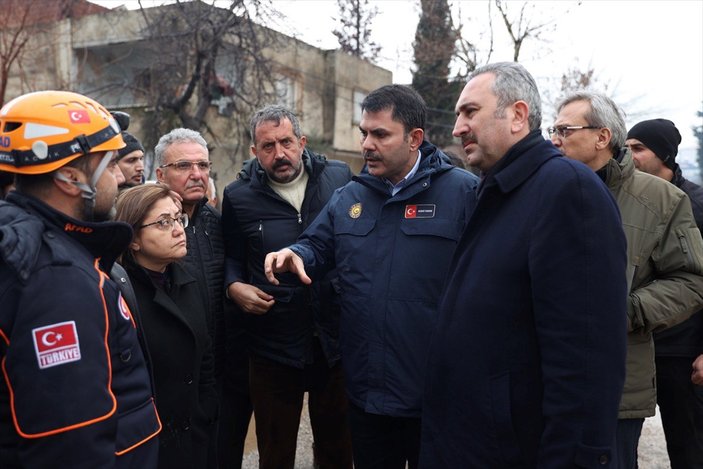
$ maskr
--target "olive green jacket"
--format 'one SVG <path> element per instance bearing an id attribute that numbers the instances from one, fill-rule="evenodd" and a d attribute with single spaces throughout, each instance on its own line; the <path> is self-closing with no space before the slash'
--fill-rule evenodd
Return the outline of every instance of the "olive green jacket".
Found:
<path id="1" fill-rule="evenodd" d="M 621 213 L 623 226 L 628 245 L 628 265 L 627 276 L 630 289 L 628 305 L 628 340 L 625 384 L 618 418 L 641 418 L 651 416 L 655 413 L 656 395 L 653 332 L 678 324 L 703 307 L 703 241 L 694 219 L 689 199 L 684 192 L 663 179 L 635 170 L 630 152 L 623 150 L 621 161 L 613 159 L 598 173 L 605 174 L 605 181 L 616 200 Z"/>

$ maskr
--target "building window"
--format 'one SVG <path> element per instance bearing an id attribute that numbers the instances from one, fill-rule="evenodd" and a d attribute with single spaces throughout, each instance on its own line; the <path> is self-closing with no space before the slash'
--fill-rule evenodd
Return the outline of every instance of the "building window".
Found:
<path id="1" fill-rule="evenodd" d="M 282 105 L 295 112 L 296 110 L 296 84 L 293 78 L 286 76 L 282 76 L 275 82 L 275 88 L 277 99 L 277 104 Z"/>
<path id="2" fill-rule="evenodd" d="M 353 118 L 352 123 L 355 124 L 359 124 L 361 121 L 362 113 L 361 108 L 361 104 L 368 94 L 361 91 L 353 90 L 353 110 L 352 114 Z"/>

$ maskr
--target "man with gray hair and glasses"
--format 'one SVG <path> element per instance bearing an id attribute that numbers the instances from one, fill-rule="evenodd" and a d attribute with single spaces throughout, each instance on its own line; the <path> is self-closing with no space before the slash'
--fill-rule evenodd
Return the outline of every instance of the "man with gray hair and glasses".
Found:
<path id="1" fill-rule="evenodd" d="M 476 70 L 458 98 L 453 136 L 460 138 L 470 165 L 478 167 L 484 175 L 478 190 L 478 204 L 458 244 L 447 278 L 429 356 L 422 419 L 421 468 L 532 468 L 609 467 L 612 460 L 617 408 L 624 380 L 625 348 L 626 245 L 615 202 L 602 182 L 584 165 L 564 158 L 541 134 L 541 100 L 534 78 L 519 64 L 510 62 L 490 64 Z"/>
<path id="2" fill-rule="evenodd" d="M 185 262 L 201 284 L 203 291 L 207 293 L 208 311 L 207 323 L 212 342 L 215 359 L 215 376 L 221 397 L 219 432 L 229 436 L 226 445 L 218 445 L 219 459 L 237 461 L 237 455 L 231 456 L 232 449 L 243 448 L 251 413 L 246 376 L 246 367 L 239 366 L 245 353 L 241 341 L 236 336 L 236 325 L 232 323 L 235 311 L 226 311 L 227 305 L 224 299 L 223 283 L 224 275 L 224 243 L 219 212 L 207 203 L 207 194 L 211 165 L 207 143 L 199 132 L 184 128 L 176 128 L 161 137 L 155 148 L 156 174 L 158 181 L 166 184 L 182 198 L 183 213 L 189 216 L 189 225 L 186 229 L 187 252 Z M 191 376 L 184 376 L 185 381 L 193 380 Z"/>
<path id="3" fill-rule="evenodd" d="M 555 125 L 548 130 L 553 143 L 566 157 L 583 162 L 601 178 L 616 199 L 622 218 L 622 224 L 627 240 L 627 353 L 625 386 L 619 408 L 616 442 L 618 469 L 637 468 L 637 448 L 644 418 L 655 415 L 656 387 L 653 333 L 682 322 L 703 306 L 703 241 L 694 219 L 689 198 L 677 187 L 658 177 L 636 170 L 631 153 L 625 146 L 627 132 L 622 112 L 611 99 L 600 93 L 581 91 L 566 97 L 559 105 Z"/>

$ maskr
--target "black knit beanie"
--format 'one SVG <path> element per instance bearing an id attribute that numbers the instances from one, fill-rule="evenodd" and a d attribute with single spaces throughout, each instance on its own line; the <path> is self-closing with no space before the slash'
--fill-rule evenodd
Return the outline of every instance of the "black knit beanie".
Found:
<path id="1" fill-rule="evenodd" d="M 678 146 L 681 142 L 681 136 L 678 130 L 672 121 L 665 119 L 653 119 L 640 122 L 631 128 L 627 136 L 628 139 L 632 138 L 640 141 L 648 148 L 653 151 L 658 158 L 662 160 L 667 167 L 674 170 L 675 162 L 675 158 L 678 152 Z"/>
<path id="2" fill-rule="evenodd" d="M 144 153 L 144 149 L 141 143 L 131 134 L 123 130 L 122 136 L 126 146 L 118 151 L 118 161 L 125 156 L 132 152 L 136 150 L 140 150 Z"/>

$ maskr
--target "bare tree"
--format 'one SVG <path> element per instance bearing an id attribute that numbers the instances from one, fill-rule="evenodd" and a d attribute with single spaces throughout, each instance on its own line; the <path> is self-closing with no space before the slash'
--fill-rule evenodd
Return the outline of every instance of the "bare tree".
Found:
<path id="1" fill-rule="evenodd" d="M 162 133 L 159 123 L 168 121 L 175 116 L 182 126 L 198 130 L 209 130 L 207 123 L 207 112 L 216 100 L 220 110 L 236 119 L 246 119 L 250 111 L 275 93 L 273 65 L 263 52 L 263 48 L 274 46 L 277 40 L 274 32 L 258 26 L 252 21 L 251 12 L 264 11 L 260 0 L 232 0 L 226 8 L 219 8 L 203 2 L 178 2 L 174 5 L 153 9 L 141 9 L 146 22 L 146 39 L 156 60 L 142 76 L 137 77 L 136 86 L 143 87 L 150 105 L 153 109 L 151 125 L 157 136 Z"/>
<path id="2" fill-rule="evenodd" d="M 540 2 L 526 1 L 520 3 L 513 1 L 487 0 L 487 13 L 480 15 L 481 26 L 469 31 L 469 27 L 464 23 L 465 19 L 471 20 L 479 16 L 475 13 L 463 15 L 460 3 L 457 8 L 459 20 L 458 30 L 462 33 L 457 45 L 457 53 L 454 62 L 462 69 L 461 74 L 465 75 L 469 73 L 479 65 L 490 62 L 492 56 L 495 50 L 496 39 L 498 32 L 494 27 L 494 13 L 497 17 L 497 21 L 503 24 L 512 48 L 512 57 L 514 61 L 518 62 L 525 45 L 529 41 L 534 44 L 549 44 L 550 34 L 556 30 L 558 19 L 569 13 L 574 6 L 578 6 L 581 2 L 564 2 L 556 7 L 550 3 L 548 13 Z M 466 35 L 470 34 L 477 39 L 471 40 Z M 488 44 L 480 49 L 477 44 Z M 542 52 L 548 51 L 548 48 L 542 48 Z"/>
<path id="3" fill-rule="evenodd" d="M 437 145 L 444 146 L 452 142 L 451 129 L 453 128 L 454 116 L 453 108 L 455 99 L 461 88 L 462 83 L 450 78 L 450 64 L 455 53 L 455 44 L 459 36 L 452 22 L 450 7 L 447 0 L 421 0 L 421 15 L 417 26 L 414 45 L 414 56 L 416 69 L 413 75 L 412 85 L 424 98 L 428 107 L 428 120 L 426 128 L 427 138 Z"/>
<path id="4" fill-rule="evenodd" d="M 11 70 L 15 65 L 21 62 L 21 58 L 30 37 L 29 32 L 29 20 L 33 2 L 30 0 L 4 0 L 2 2 L 4 13 L 0 13 L 0 106 L 4 105 Z"/>
<path id="5" fill-rule="evenodd" d="M 518 62 L 520 54 L 524 41 L 530 37 L 536 40 L 542 40 L 545 33 L 554 31 L 555 27 L 555 19 L 547 19 L 539 21 L 532 15 L 528 14 L 528 8 L 532 8 L 531 2 L 525 2 L 520 6 L 518 15 L 513 15 L 508 3 L 500 0 L 495 0 L 495 5 L 502 19 L 513 45 L 513 61 Z"/>
<path id="6" fill-rule="evenodd" d="M 561 87 L 560 89 L 563 94 L 567 94 L 578 90 L 589 89 L 594 84 L 595 80 L 594 74 L 595 70 L 590 67 L 584 71 L 577 68 L 571 68 L 562 74 L 561 79 Z"/>
<path id="7" fill-rule="evenodd" d="M 337 0 L 337 4 L 339 8 L 338 27 L 332 32 L 337 38 L 342 50 L 355 56 L 360 58 L 364 58 L 372 61 L 376 60 L 381 49 L 380 45 L 370 39 L 371 35 L 371 24 L 378 12 L 378 8 L 369 6 L 368 0 Z"/>
<path id="8" fill-rule="evenodd" d="M 461 3 L 457 5 L 459 19 L 456 28 L 458 35 L 456 43 L 455 55 L 454 59 L 458 68 L 458 75 L 464 77 L 468 76 L 481 63 L 489 63 L 494 49 L 494 38 L 491 8 L 492 2 L 488 0 L 487 5 L 487 14 L 483 18 L 485 27 L 487 24 L 487 30 L 481 30 L 471 31 L 477 35 L 474 41 L 469 40 L 463 32 L 471 29 L 465 22 Z M 480 43 L 487 45 L 487 49 L 483 51 L 476 45 Z M 479 56 L 482 51 L 486 59 L 480 60 Z M 468 4 L 472 6 L 478 4 Z"/>
<path id="9" fill-rule="evenodd" d="M 126 26 L 118 34 L 131 33 L 130 40 L 76 50 L 78 77 L 82 92 L 93 96 L 115 109 L 128 108 L 140 125 L 140 136 L 146 148 L 153 148 L 160 136 L 175 127 L 187 127 L 208 135 L 213 143 L 236 142 L 235 147 L 226 152 L 233 165 L 245 154 L 241 151 L 247 141 L 247 122 L 251 111 L 264 103 L 278 100 L 279 85 L 277 65 L 271 58 L 280 41 L 280 34 L 259 24 L 266 22 L 267 15 L 275 15 L 268 0 L 231 0 L 225 5 L 220 1 L 177 1 L 172 4 L 151 8 L 144 7 L 140 1 L 140 9 L 136 11 L 113 11 L 112 25 L 124 18 Z M 218 115 L 227 117 L 226 125 L 212 125 Z M 150 159 L 145 163 L 148 169 L 153 163 Z"/>

